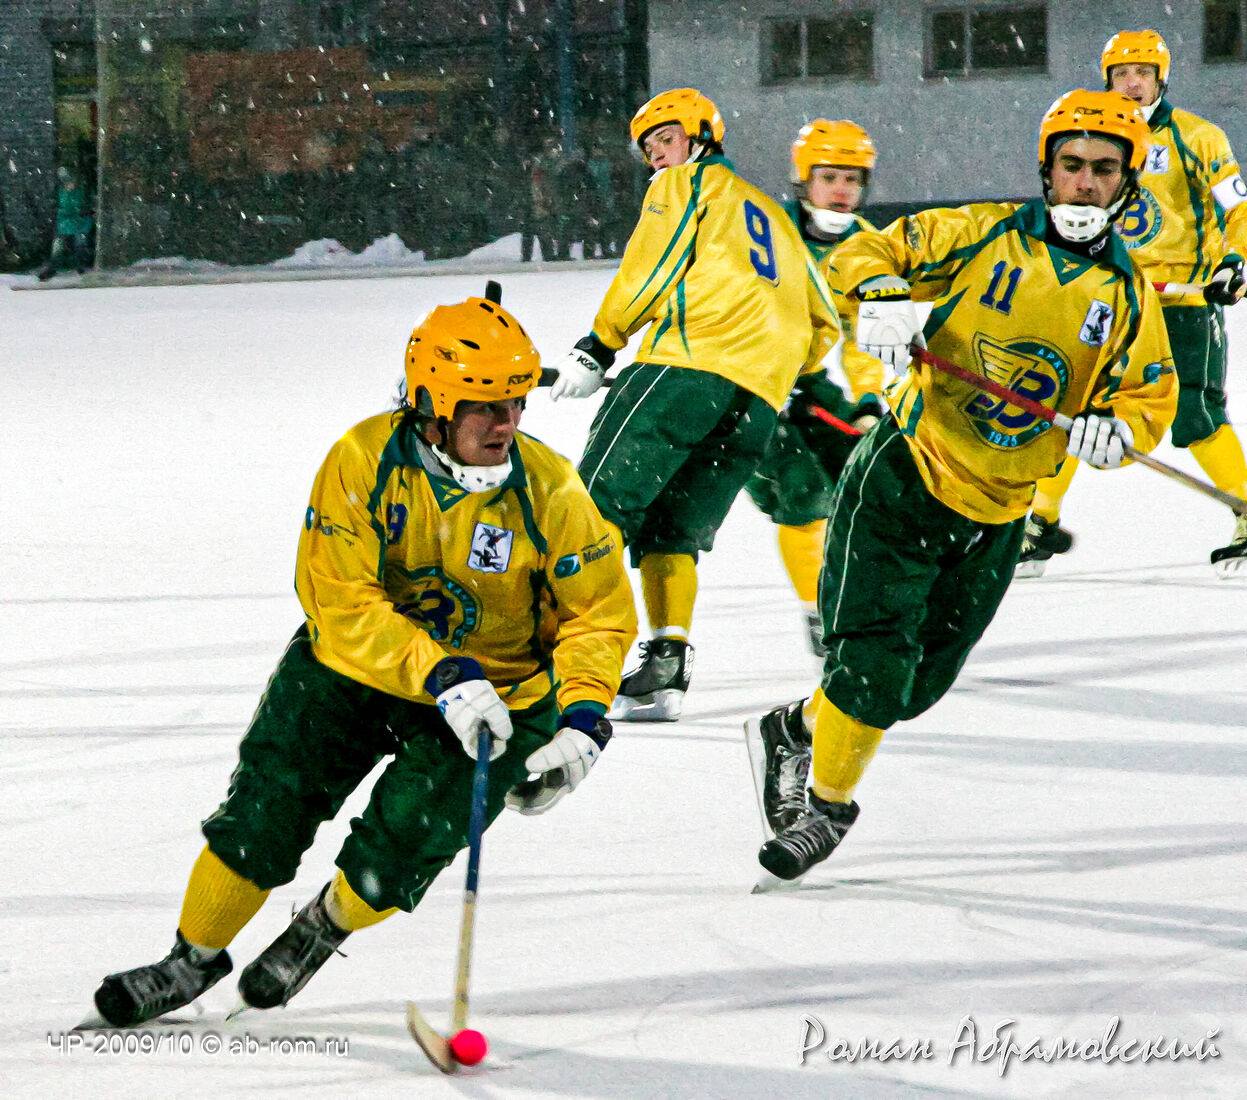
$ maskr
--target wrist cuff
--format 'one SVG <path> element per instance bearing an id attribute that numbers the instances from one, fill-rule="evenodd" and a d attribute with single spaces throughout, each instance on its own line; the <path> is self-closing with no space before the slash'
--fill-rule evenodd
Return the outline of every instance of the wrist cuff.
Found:
<path id="1" fill-rule="evenodd" d="M 608 347 L 594 334 L 590 333 L 575 344 L 575 348 L 588 354 L 597 362 L 603 371 L 609 369 L 615 361 L 616 352 Z"/>
<path id="2" fill-rule="evenodd" d="M 560 715 L 558 729 L 571 728 L 584 733 L 592 739 L 603 750 L 613 732 L 611 724 L 597 708 L 598 704 L 586 703 L 578 703 L 571 706 Z"/>
<path id="3" fill-rule="evenodd" d="M 469 657 L 446 657 L 436 663 L 424 682 L 425 692 L 436 697 L 457 684 L 465 681 L 485 679 L 484 674 L 478 661 Z"/>

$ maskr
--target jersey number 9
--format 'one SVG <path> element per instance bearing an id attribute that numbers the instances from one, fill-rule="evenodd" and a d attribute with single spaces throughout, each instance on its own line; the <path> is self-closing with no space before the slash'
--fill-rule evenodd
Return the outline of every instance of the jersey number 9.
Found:
<path id="1" fill-rule="evenodd" d="M 778 283 L 778 275 L 775 257 L 770 223 L 766 214 L 755 203 L 746 200 L 744 206 L 746 229 L 750 238 L 758 247 L 750 249 L 750 260 L 756 274 L 774 284 Z"/>

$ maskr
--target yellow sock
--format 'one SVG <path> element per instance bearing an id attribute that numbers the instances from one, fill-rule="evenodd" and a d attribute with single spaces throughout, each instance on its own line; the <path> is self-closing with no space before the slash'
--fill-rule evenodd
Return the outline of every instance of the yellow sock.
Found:
<path id="1" fill-rule="evenodd" d="M 1232 426 L 1227 424 L 1221 426 L 1211 435 L 1205 439 L 1190 445 L 1189 450 L 1217 488 L 1247 500 L 1247 464 L 1242 446 Z"/>
<path id="2" fill-rule="evenodd" d="M 639 570 L 641 575 L 643 600 L 654 636 L 688 638 L 697 591 L 697 576 L 693 556 L 686 554 L 664 554 L 650 553 L 641 558 Z"/>
<path id="3" fill-rule="evenodd" d="M 797 596 L 803 603 L 814 604 L 817 600 L 817 590 L 819 574 L 822 566 L 826 526 L 826 520 L 819 520 L 804 526 L 779 525 L 777 534 L 781 556 Z"/>
<path id="4" fill-rule="evenodd" d="M 206 845 L 193 867 L 187 887 L 178 926 L 184 937 L 195 946 L 219 950 L 225 948 L 261 907 L 270 891 L 262 889 L 229 868 Z"/>
<path id="5" fill-rule="evenodd" d="M 820 688 L 815 694 L 813 738 L 812 785 L 814 793 L 826 801 L 849 803 L 854 790 L 881 741 L 883 730 L 862 723 L 845 714 L 827 699 Z"/>
<path id="6" fill-rule="evenodd" d="M 1077 459 L 1069 457 L 1064 462 L 1056 474 L 1051 477 L 1039 480 L 1031 507 L 1033 514 L 1051 524 L 1057 523 L 1063 499 L 1067 492 L 1078 465 Z"/>
<path id="7" fill-rule="evenodd" d="M 380 922 L 399 910 L 394 906 L 383 911 L 376 911 L 356 893 L 347 881 L 343 872 L 339 869 L 336 873 L 325 900 L 326 909 L 332 922 L 345 931 L 352 932 Z"/>

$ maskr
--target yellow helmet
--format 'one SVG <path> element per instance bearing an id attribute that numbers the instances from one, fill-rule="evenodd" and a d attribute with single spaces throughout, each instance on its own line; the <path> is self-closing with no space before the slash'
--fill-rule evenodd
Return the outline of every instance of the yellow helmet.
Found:
<path id="1" fill-rule="evenodd" d="M 791 149 L 793 183 L 807 183 L 814 166 L 825 165 L 862 168 L 868 173 L 876 164 L 877 156 L 874 144 L 866 130 L 852 121 L 842 120 L 831 121 L 819 118 L 802 127 Z"/>
<path id="2" fill-rule="evenodd" d="M 1142 168 L 1150 141 L 1148 125 L 1137 105 L 1127 97 L 1117 92 L 1076 89 L 1057 99 L 1043 116 L 1039 131 L 1038 154 L 1041 171 L 1047 169 L 1051 156 L 1053 139 L 1062 134 L 1074 132 L 1105 136 L 1125 143 L 1127 147 L 1126 166 L 1129 174 L 1136 174 Z"/>
<path id="3" fill-rule="evenodd" d="M 409 338 L 405 358 L 405 378 L 410 401 L 420 410 L 420 390 L 427 392 L 434 416 L 452 418 L 457 403 L 500 401 L 521 397 L 536 387 L 540 378 L 540 357 L 531 340 L 516 318 L 495 302 L 473 296 L 460 304 L 438 306 L 420 319 Z"/>
<path id="4" fill-rule="evenodd" d="M 655 127 L 669 123 L 679 123 L 690 139 L 701 144 L 721 144 L 725 131 L 722 117 L 715 103 L 695 89 L 682 88 L 670 90 L 653 97 L 637 111 L 630 123 L 631 138 L 639 148 L 645 135 Z"/>
<path id="5" fill-rule="evenodd" d="M 1123 31 L 1112 36 L 1104 46 L 1101 56 L 1101 66 L 1106 88 L 1110 84 L 1109 75 L 1112 66 L 1123 64 L 1151 64 L 1157 67 L 1158 81 L 1162 88 L 1167 84 L 1170 71 L 1171 55 L 1164 40 L 1158 32 L 1148 29 L 1136 31 Z"/>

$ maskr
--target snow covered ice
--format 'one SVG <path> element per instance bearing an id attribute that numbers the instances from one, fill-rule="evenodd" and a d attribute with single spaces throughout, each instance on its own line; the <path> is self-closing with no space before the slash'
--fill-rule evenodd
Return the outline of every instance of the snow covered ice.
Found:
<path id="1" fill-rule="evenodd" d="M 1078 473 L 1062 514 L 1079 543 L 1040 580 L 1016 583 L 953 691 L 926 715 L 890 730 L 857 795 L 862 816 L 842 847 L 797 890 L 752 896 L 761 836 L 741 731 L 742 719 L 811 691 L 818 672 L 767 521 L 742 496 L 701 569 L 694 680 L 679 724 L 624 726 L 588 781 L 544 818 L 505 814 L 484 840 L 469 1020 L 493 1045 L 481 1067 L 443 1079 L 406 1035 L 403 1006 L 413 998 L 436 1027 L 448 1026 L 463 877 L 461 857 L 416 910 L 354 935 L 288 1008 L 226 1022 L 236 974 L 204 996 L 205 1015 L 141 1032 L 162 1043 L 156 1053 L 70 1049 L 64 1035 L 86 1012 L 102 975 L 160 958 L 171 945 L 187 873 L 202 844 L 197 825 L 223 798 L 241 734 L 300 612 L 291 587 L 297 537 L 315 471 L 334 439 L 392 399 L 410 327 L 426 308 L 482 292 L 484 275 L 1 294 L 3 427 L 2 721 L 0 1076 L 6 1096 L 312 1095 L 581 1097 L 1242 1096 L 1247 1088 L 1247 583 L 1217 581 L 1206 558 L 1233 530 L 1229 511 L 1146 469 Z M 560 271 L 501 276 L 505 303 L 530 329 L 549 366 L 587 330 L 612 273 Z M 1218 1052 L 1200 1059 L 1014 1061 L 1002 1077 L 989 1040 L 1005 1020 L 1018 1044 L 1098 1041 L 1116 1016 L 1118 1046 L 1165 1037 Z M 231 948 L 237 972 L 285 926 L 292 910 L 322 885 L 367 782 Z M 531 400 L 523 428 L 577 459 L 598 398 L 554 404 L 541 392 Z M 1247 425 L 1247 304 L 1231 311 L 1231 410 Z M 832 1060 L 870 1039 L 933 1051 L 930 1058 Z M 948 1057 L 968 1017 L 978 1029 L 977 1053 Z M 822 1024 L 826 1041 L 800 1064 L 807 1017 Z M 1157 456 L 1199 474 L 1191 457 L 1164 444 Z"/>

